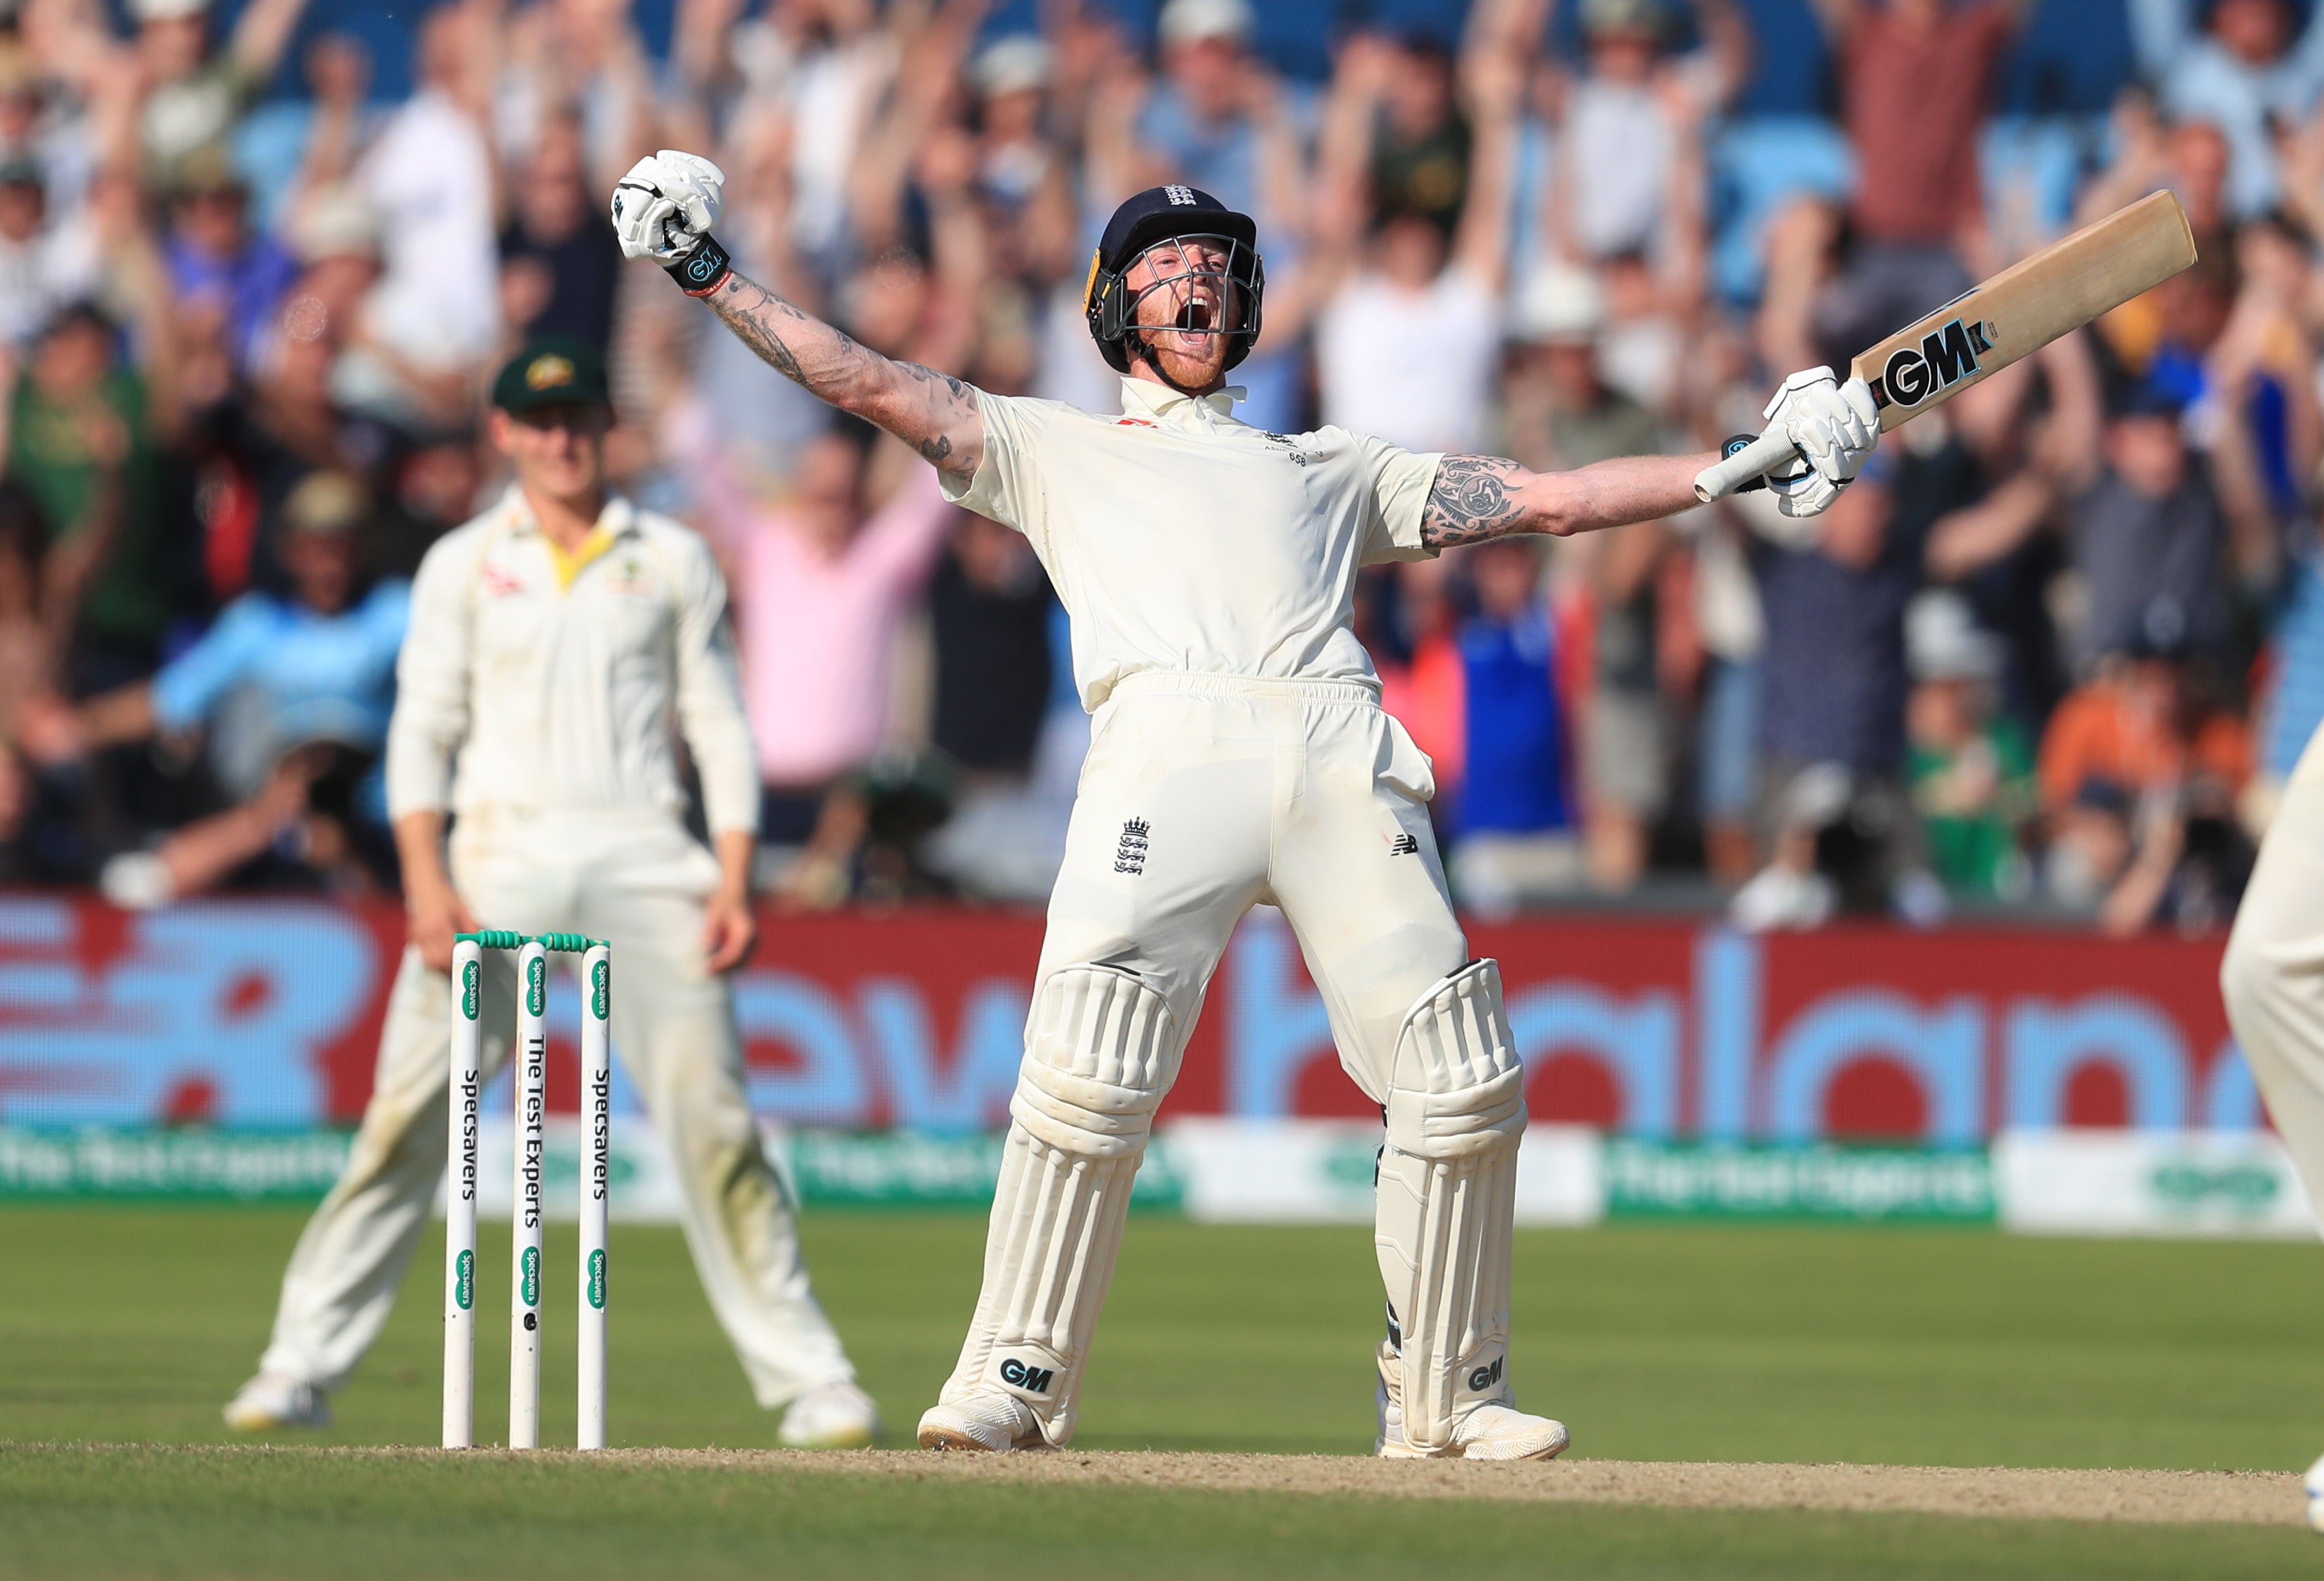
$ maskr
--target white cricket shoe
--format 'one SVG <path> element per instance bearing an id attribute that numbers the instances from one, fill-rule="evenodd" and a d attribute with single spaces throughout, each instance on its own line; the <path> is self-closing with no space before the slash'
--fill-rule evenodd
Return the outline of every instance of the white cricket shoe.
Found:
<path id="1" fill-rule="evenodd" d="M 2303 1481 L 2307 1502 L 2307 1518 L 2312 1530 L 2324 1533 L 2324 1456 L 2320 1456 L 2306 1472 Z"/>
<path id="2" fill-rule="evenodd" d="M 798 1397 L 788 1410 L 779 1429 L 779 1440 L 788 1447 L 820 1449 L 856 1449 L 869 1447 L 883 1429 L 872 1399 L 851 1380 L 816 1385 Z"/>
<path id="3" fill-rule="evenodd" d="M 983 1392 L 959 1401 L 934 1406 L 922 1415 L 917 1438 L 921 1448 L 937 1450 L 996 1451 L 1034 1450 L 1047 1447 L 1029 1406 L 1012 1395 Z"/>
<path id="4" fill-rule="evenodd" d="M 1378 1428 L 1374 1454 L 1386 1458 L 1464 1458 L 1480 1460 L 1546 1460 L 1554 1458 L 1570 1445 L 1568 1429 L 1560 1420 L 1523 1413 L 1509 1404 L 1487 1401 L 1473 1406 L 1456 1420 L 1449 1445 L 1436 1451 L 1418 1448 L 1406 1442 L 1400 1406 L 1401 1367 L 1397 1354 L 1384 1343 L 1379 1353 L 1380 1381 L 1375 1396 Z"/>
<path id="5" fill-rule="evenodd" d="M 332 1419 L 326 1394 L 313 1384 L 281 1373 L 263 1372 L 249 1380 L 223 1410 L 224 1419 L 230 1428 L 241 1432 L 259 1432 L 295 1428 L 323 1428 L 330 1426 Z"/>

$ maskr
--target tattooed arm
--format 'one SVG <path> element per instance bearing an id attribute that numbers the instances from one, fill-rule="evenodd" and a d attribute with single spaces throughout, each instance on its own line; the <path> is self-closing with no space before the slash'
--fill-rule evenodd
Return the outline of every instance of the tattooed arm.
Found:
<path id="1" fill-rule="evenodd" d="M 982 456 L 984 433 L 975 390 L 956 377 L 883 356 L 735 272 L 705 299 L 718 317 L 762 359 L 816 396 L 900 437 L 941 472 L 964 484 L 973 476 Z"/>
<path id="2" fill-rule="evenodd" d="M 1697 504 L 1692 483 L 1696 474 L 1717 459 L 1716 456 L 1621 458 L 1565 473 L 1536 474 L 1507 459 L 1472 455 L 1448 455 L 1440 461 L 1422 519 L 1422 541 L 1432 549 L 1449 548 L 1515 533 L 1542 533 L 1564 536 L 1673 515 Z"/>

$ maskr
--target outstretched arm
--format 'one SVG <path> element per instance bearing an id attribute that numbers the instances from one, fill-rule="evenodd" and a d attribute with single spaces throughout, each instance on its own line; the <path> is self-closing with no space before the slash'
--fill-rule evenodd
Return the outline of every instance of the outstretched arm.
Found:
<path id="1" fill-rule="evenodd" d="M 626 256 L 656 258 L 688 294 L 698 297 L 762 359 L 812 393 L 898 436 L 946 476 L 964 483 L 974 476 L 982 452 L 983 429 L 975 391 L 956 377 L 881 355 L 733 269 L 730 256 L 710 234 L 720 212 L 724 175 L 711 162 L 681 152 L 667 150 L 640 161 L 617 184 L 611 207 L 613 225 Z"/>
<path id="2" fill-rule="evenodd" d="M 1535 474 L 1505 458 L 1453 454 L 1441 458 L 1422 516 L 1423 545 L 1442 549 L 1517 532 L 1564 536 L 1668 517 L 1696 505 L 1696 476 L 1721 458 L 1717 455 L 1617 458 L 1567 473 Z M 1840 385 L 1829 368 L 1816 367 L 1791 374 L 1765 410 L 1770 433 L 1789 438 L 1794 456 L 1764 476 L 1783 514 L 1803 518 L 1821 513 L 1858 474 L 1878 440 L 1877 412 L 1869 391 L 1859 378 Z"/>
<path id="3" fill-rule="evenodd" d="M 872 351 L 737 272 L 704 299 L 718 318 L 762 359 L 818 398 L 880 426 L 906 441 L 941 472 L 965 483 L 974 476 L 982 454 L 983 432 L 975 391 L 959 378 Z"/>
<path id="4" fill-rule="evenodd" d="M 1421 538 L 1425 546 L 1441 550 L 1520 532 L 1564 536 L 1670 516 L 1695 506 L 1693 476 L 1718 458 L 1714 456 L 1646 456 L 1611 459 L 1570 472 L 1536 474 L 1504 458 L 1471 455 L 1448 455 L 1440 462 L 1423 515 Z"/>

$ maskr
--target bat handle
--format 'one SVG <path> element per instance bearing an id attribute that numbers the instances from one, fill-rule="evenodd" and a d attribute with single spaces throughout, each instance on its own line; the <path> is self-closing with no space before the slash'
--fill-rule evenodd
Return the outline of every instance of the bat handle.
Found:
<path id="1" fill-rule="evenodd" d="M 1772 430 L 1698 474 L 1693 485 L 1697 500 L 1707 503 L 1726 497 L 1745 483 L 1792 460 L 1799 452 L 1786 431 Z"/>

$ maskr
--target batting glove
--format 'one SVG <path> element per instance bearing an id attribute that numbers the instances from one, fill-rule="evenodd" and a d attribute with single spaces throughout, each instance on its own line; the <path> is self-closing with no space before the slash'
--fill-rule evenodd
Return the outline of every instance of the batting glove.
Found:
<path id="1" fill-rule="evenodd" d="M 1825 511 L 1858 473 L 1878 439 L 1877 410 L 1868 384 L 1858 378 L 1840 385 L 1828 366 L 1797 372 L 1785 380 L 1764 411 L 1771 427 L 1782 425 L 1804 458 L 1787 469 L 1769 474 L 1768 486 L 1777 496 L 1777 508 L 1784 516 L 1809 517 Z"/>
<path id="2" fill-rule="evenodd" d="M 680 151 L 665 150 L 638 162 L 617 183 L 611 202 L 611 218 L 624 254 L 631 259 L 650 257 L 667 265 L 681 261 L 702 245 L 721 212 L 724 172 L 708 160 Z"/>

